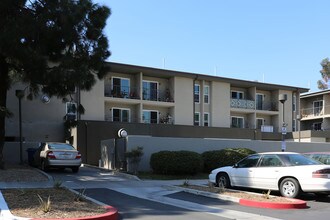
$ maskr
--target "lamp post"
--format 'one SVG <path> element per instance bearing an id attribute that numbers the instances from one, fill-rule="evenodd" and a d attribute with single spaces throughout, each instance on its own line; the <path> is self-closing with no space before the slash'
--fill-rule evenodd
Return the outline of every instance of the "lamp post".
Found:
<path id="1" fill-rule="evenodd" d="M 19 105 L 19 135 L 20 147 L 19 152 L 20 150 L 20 164 L 23 164 L 23 160 L 22 147 L 22 117 L 21 104 L 21 100 L 24 96 L 24 90 L 16 90 L 16 94 L 15 92 L 17 99 L 18 97 Z"/>
<path id="2" fill-rule="evenodd" d="M 279 100 L 282 104 L 282 130 L 281 128 L 282 134 L 282 144 L 281 149 L 283 153 L 286 149 L 285 136 L 287 131 L 285 121 L 285 117 L 284 117 L 285 115 L 284 104 L 287 99 L 287 94 L 280 94 L 279 96 Z"/>
<path id="3" fill-rule="evenodd" d="M 301 123 L 301 116 L 299 113 L 296 117 L 296 118 L 298 121 L 298 134 L 299 142 L 301 142 L 301 127 L 300 129 Z"/>

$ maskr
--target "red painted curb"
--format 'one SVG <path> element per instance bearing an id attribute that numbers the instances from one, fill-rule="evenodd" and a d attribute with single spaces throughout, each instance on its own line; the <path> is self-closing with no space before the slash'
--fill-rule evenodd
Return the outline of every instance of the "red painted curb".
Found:
<path id="1" fill-rule="evenodd" d="M 302 200 L 294 199 L 289 199 L 295 202 L 282 203 L 270 202 L 263 202 L 250 200 L 244 199 L 240 199 L 239 202 L 239 204 L 246 206 L 262 208 L 279 209 L 302 209 L 307 208 L 307 202 Z"/>
<path id="2" fill-rule="evenodd" d="M 117 220 L 118 218 L 118 212 L 116 208 L 110 206 L 106 206 L 107 212 L 103 214 L 92 216 L 76 218 L 66 218 L 63 220 Z M 59 218 L 31 218 L 34 220 L 59 220 Z"/>

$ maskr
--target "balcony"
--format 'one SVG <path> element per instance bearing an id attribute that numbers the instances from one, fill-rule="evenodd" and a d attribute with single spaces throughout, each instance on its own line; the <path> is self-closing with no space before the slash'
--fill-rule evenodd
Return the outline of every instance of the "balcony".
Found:
<path id="1" fill-rule="evenodd" d="M 158 119 L 142 119 L 142 120 L 140 123 L 141 118 L 126 118 L 114 117 L 110 115 L 106 115 L 105 117 L 105 121 L 115 122 L 126 123 L 137 123 L 154 124 L 174 124 L 174 119 L 168 113 L 167 115 Z"/>
<path id="2" fill-rule="evenodd" d="M 251 100 L 239 99 L 231 99 L 231 103 L 230 107 L 233 108 L 250 109 L 255 109 L 255 101 Z"/>
<path id="3" fill-rule="evenodd" d="M 265 102 L 259 103 L 253 100 L 239 99 L 231 99 L 231 103 L 230 107 L 233 108 L 246 109 L 255 110 L 274 111 L 278 111 L 278 107 L 276 103 L 277 102 Z"/>
<path id="4" fill-rule="evenodd" d="M 315 118 L 324 117 L 325 115 L 329 115 L 326 113 L 330 110 L 330 106 L 322 106 L 318 107 L 310 108 L 301 109 L 301 119 L 311 119 Z"/>
<path id="5" fill-rule="evenodd" d="M 105 86 L 105 94 L 103 94 L 107 97 L 121 98 L 134 99 L 140 99 L 137 87 L 120 86 L 112 85 L 107 85 L 109 86 Z"/>
<path id="6" fill-rule="evenodd" d="M 169 90 L 168 89 L 164 90 L 156 89 L 148 89 L 144 88 L 143 91 L 143 96 L 142 94 L 143 100 L 153 101 L 170 102 L 174 102 L 174 101 L 171 95 Z"/>

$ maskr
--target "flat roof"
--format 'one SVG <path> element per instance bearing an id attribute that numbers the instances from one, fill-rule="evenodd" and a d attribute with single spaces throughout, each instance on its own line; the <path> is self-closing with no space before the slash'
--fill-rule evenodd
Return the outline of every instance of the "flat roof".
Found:
<path id="1" fill-rule="evenodd" d="M 229 83 L 233 86 L 250 88 L 248 87 L 259 87 L 257 88 L 270 91 L 279 89 L 293 91 L 298 91 L 301 93 L 308 92 L 310 89 L 306 88 L 291 86 L 266 83 L 255 81 L 244 80 L 238 79 L 215 76 L 204 74 L 187 72 L 164 69 L 149 67 L 126 64 L 111 62 L 106 62 L 111 66 L 111 71 L 115 72 L 137 74 L 141 72 L 147 75 L 152 76 L 157 76 L 166 78 L 170 78 L 176 76 L 180 76 L 200 80 L 216 81 Z"/>
<path id="2" fill-rule="evenodd" d="M 330 89 L 326 89 L 328 90 L 322 90 L 315 92 L 305 93 L 300 95 L 300 98 L 305 98 L 312 97 L 320 95 L 328 94 L 330 93 Z"/>

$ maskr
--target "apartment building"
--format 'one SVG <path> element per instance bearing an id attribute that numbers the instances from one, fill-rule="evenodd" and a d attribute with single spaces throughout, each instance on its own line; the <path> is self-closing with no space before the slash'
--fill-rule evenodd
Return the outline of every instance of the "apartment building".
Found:
<path id="1" fill-rule="evenodd" d="M 115 63 L 109 63 L 112 71 L 89 92 L 81 92 L 80 101 L 85 107 L 86 113 L 80 116 L 80 120 L 97 120 L 114 122 L 164 124 L 216 127 L 251 129 L 261 129 L 265 132 L 277 132 L 281 131 L 284 115 L 284 121 L 287 125 L 287 132 L 295 130 L 296 124 L 294 120 L 296 116 L 295 110 L 298 106 L 300 93 L 309 91 L 305 88 L 299 88 L 291 86 L 277 85 L 253 81 L 249 81 L 206 75 L 168 70 Z M 282 104 L 279 100 L 279 94 L 286 94 L 287 100 Z"/>
<path id="2" fill-rule="evenodd" d="M 312 130 L 317 131 L 326 130 L 330 130 L 330 90 L 324 90 L 320 91 L 311 93 L 301 94 L 300 98 L 301 104 L 301 127 L 300 125 L 301 130 Z"/>
<path id="3" fill-rule="evenodd" d="M 279 85 L 199 74 L 116 63 L 109 63 L 111 70 L 103 80 L 99 80 L 91 91 L 85 92 L 77 89 L 72 93 L 68 102 L 64 103 L 60 100 L 52 97 L 50 102 L 44 103 L 42 93 L 39 98 L 29 102 L 26 98 L 22 98 L 22 106 L 23 132 L 24 140 L 31 141 L 64 141 L 63 118 L 75 119 L 79 121 L 98 121 L 129 124 L 159 124 L 225 128 L 253 129 L 263 132 L 280 132 L 284 120 L 288 132 L 297 130 L 297 113 L 295 109 L 299 109 L 299 101 L 300 93 L 307 92 L 309 89 L 290 86 Z M 18 101 L 14 90 L 23 86 L 19 85 L 8 92 L 8 106 L 15 116 L 6 120 L 6 130 L 7 140 L 17 140 L 18 132 Z M 81 103 L 85 109 L 85 113 L 81 115 L 74 110 Z M 286 94 L 287 100 L 282 104 L 279 100 L 279 94 Z M 308 96 L 301 96 L 304 104 Z M 238 132 L 234 129 L 233 136 Z"/>

